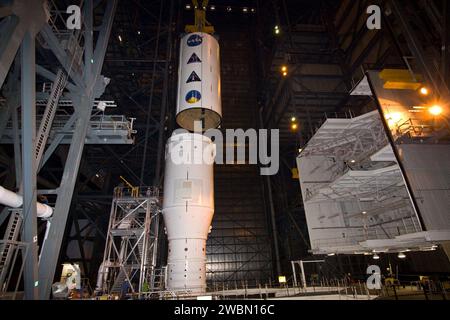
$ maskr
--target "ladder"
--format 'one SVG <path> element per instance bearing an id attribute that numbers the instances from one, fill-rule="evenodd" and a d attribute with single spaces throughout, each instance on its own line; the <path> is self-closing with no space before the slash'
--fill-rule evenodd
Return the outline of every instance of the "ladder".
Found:
<path id="1" fill-rule="evenodd" d="M 6 290 L 6 288 L 3 288 L 5 280 L 7 276 L 10 266 L 11 260 L 14 254 L 16 246 L 16 242 L 19 236 L 22 221 L 21 210 L 12 210 L 11 214 L 5 234 L 4 238 L 4 242 L 0 248 L 0 291 Z"/>
<path id="2" fill-rule="evenodd" d="M 37 134 L 36 145 L 36 156 L 37 164 L 39 164 L 49 135 L 53 120 L 57 110 L 58 102 L 62 94 L 66 84 L 67 79 L 67 75 L 62 69 L 58 69 L 56 77 L 53 83 L 49 97 L 46 106 L 42 120 Z"/>

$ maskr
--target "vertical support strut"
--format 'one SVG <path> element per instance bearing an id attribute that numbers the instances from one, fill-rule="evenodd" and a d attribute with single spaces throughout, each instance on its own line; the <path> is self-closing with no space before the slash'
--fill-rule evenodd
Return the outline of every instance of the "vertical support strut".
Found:
<path id="1" fill-rule="evenodd" d="M 25 35 L 22 43 L 21 52 L 21 88 L 22 110 L 22 174 L 23 196 L 23 230 L 22 237 L 23 241 L 29 243 L 29 249 L 25 258 L 24 283 L 25 299 L 33 300 L 38 298 L 38 262 L 37 229 L 36 194 L 36 172 L 35 145 L 36 123 L 35 96 L 35 37 L 29 30 Z"/>
<path id="2" fill-rule="evenodd" d="M 72 197 L 79 169 L 93 104 L 95 98 L 103 93 L 104 88 L 107 84 L 100 75 L 117 5 L 117 0 L 112 0 L 107 2 L 100 32 L 98 36 L 93 54 L 93 63 L 89 61 L 93 65 L 84 66 L 84 73 L 83 84 L 77 88 L 77 91 L 72 91 L 71 94 L 75 109 L 77 110 L 77 118 L 74 133 L 67 158 L 60 186 L 55 207 L 53 220 L 41 252 L 41 260 L 39 266 L 39 280 L 41 284 L 39 293 L 40 299 L 47 299 L 49 298 L 66 225 Z M 85 40 L 92 41 L 92 34 L 93 30 L 90 21 L 84 27 L 92 29 L 85 32 L 86 38 Z M 92 0 L 87 0 L 88 9 L 84 10 L 93 10 Z M 86 44 L 88 56 L 92 54 L 91 45 Z M 90 12 L 87 17 L 93 17 Z"/>

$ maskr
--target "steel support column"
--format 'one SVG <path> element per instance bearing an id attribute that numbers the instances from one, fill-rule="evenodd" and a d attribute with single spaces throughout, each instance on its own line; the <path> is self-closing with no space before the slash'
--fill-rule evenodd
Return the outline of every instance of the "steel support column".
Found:
<path id="1" fill-rule="evenodd" d="M 265 175 L 263 179 L 264 179 L 266 186 L 267 195 L 269 202 L 270 217 L 272 230 L 273 243 L 275 256 L 276 268 L 277 276 L 281 275 L 281 268 L 279 251 L 278 240 L 278 235 L 276 221 L 274 204 L 273 203 L 273 199 L 271 183 L 269 175 Z M 259 112 L 259 123 L 260 129 L 264 128 L 263 120 L 262 115 L 262 107 Z"/>
<path id="2" fill-rule="evenodd" d="M 36 123 L 35 90 L 35 39 L 33 34 L 27 30 L 22 43 L 21 52 L 21 82 L 22 116 L 22 153 L 23 217 L 23 225 L 22 240 L 30 245 L 25 258 L 24 279 L 24 287 L 25 299 L 34 300 L 38 298 L 38 258 L 37 235 L 36 190 L 36 169 L 35 148 Z"/>
<path id="3" fill-rule="evenodd" d="M 163 8 L 165 2 L 161 1 L 156 36 L 156 40 L 154 57 L 152 73 L 150 92 L 149 102 L 147 114 L 146 124 L 146 128 L 144 142 L 144 148 L 140 176 L 140 181 L 141 185 L 143 184 L 145 169 L 147 166 L 146 160 L 150 127 L 150 122 L 153 104 L 154 90 L 156 75 L 157 60 L 159 47 L 159 43 L 161 31 L 161 22 L 163 14 Z"/>
<path id="4" fill-rule="evenodd" d="M 66 224 L 76 180 L 84 146 L 84 142 L 88 129 L 92 106 L 94 99 L 92 95 L 87 95 L 83 94 L 78 100 L 74 97 L 73 102 L 78 111 L 78 118 L 75 130 L 68 154 L 62 179 L 58 194 L 51 226 L 48 232 L 48 237 L 43 245 L 39 267 L 40 295 L 40 299 L 48 299 L 53 281 Z"/>
<path id="5" fill-rule="evenodd" d="M 162 163 L 164 159 L 164 139 L 166 130 L 165 129 L 164 123 L 166 120 L 166 116 L 168 105 L 169 75 L 169 66 L 172 56 L 172 33 L 173 5 L 173 1 L 171 0 L 170 3 L 170 15 L 168 25 L 168 36 L 166 50 L 166 59 L 164 69 L 163 92 L 160 117 L 158 138 L 157 153 L 157 161 L 155 171 L 154 181 L 153 184 L 158 187 L 161 183 L 162 177 Z"/>
<path id="6" fill-rule="evenodd" d="M 41 284 L 39 294 L 40 299 L 47 299 L 49 298 L 61 247 L 73 193 L 77 177 L 84 146 L 84 144 L 89 125 L 94 99 L 101 95 L 106 85 L 105 78 L 100 76 L 101 71 L 117 4 L 116 0 L 107 1 L 107 6 L 93 55 L 93 61 L 92 65 L 84 66 L 84 70 L 83 85 L 79 87 L 79 92 L 72 92 L 72 98 L 77 114 L 77 120 L 74 133 L 68 154 L 55 207 L 53 220 L 46 240 L 43 245 L 39 267 L 39 280 Z M 92 38 L 89 33 L 94 31 L 92 29 L 85 31 L 88 40 Z M 84 27 L 93 26 L 89 22 Z M 87 4 L 92 10 L 93 4 Z M 89 51 L 91 46 L 85 44 Z"/>

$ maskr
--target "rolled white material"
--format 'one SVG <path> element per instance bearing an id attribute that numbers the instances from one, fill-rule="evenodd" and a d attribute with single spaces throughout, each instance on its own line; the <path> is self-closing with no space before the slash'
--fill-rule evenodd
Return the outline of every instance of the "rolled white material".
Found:
<path id="1" fill-rule="evenodd" d="M 23 203 L 23 197 L 20 195 L 4 188 L 4 187 L 0 186 L 0 204 L 10 207 L 17 208 L 21 207 Z M 49 206 L 38 202 L 37 205 L 37 217 L 42 218 L 47 218 L 51 216 L 53 212 L 53 209 Z"/>
<path id="2" fill-rule="evenodd" d="M 205 33 L 197 32 L 187 34 L 181 38 L 179 67 L 178 76 L 178 94 L 176 120 L 179 125 L 187 130 L 194 131 L 194 121 L 202 121 L 204 130 L 212 128 L 217 128 L 221 122 L 221 95 L 219 45 L 216 39 L 212 35 Z"/>
<path id="3" fill-rule="evenodd" d="M 163 214 L 169 242 L 167 288 L 172 291 L 189 290 L 193 292 L 202 292 L 206 290 L 206 240 L 213 216 L 214 209 L 213 163 L 215 155 L 215 146 L 209 138 L 199 134 L 184 133 L 175 135 L 168 140 L 166 148 L 166 160 L 164 190 Z"/>

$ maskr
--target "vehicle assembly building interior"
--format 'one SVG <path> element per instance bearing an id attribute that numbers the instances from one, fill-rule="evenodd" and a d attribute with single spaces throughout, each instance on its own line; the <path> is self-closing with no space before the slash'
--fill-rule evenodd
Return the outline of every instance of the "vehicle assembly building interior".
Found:
<path id="1" fill-rule="evenodd" d="M 441 0 L 312 0 L 0 0 L 0 300 L 225 300 L 229 299 L 294 300 L 447 300 L 450 296 L 450 4 Z"/>

